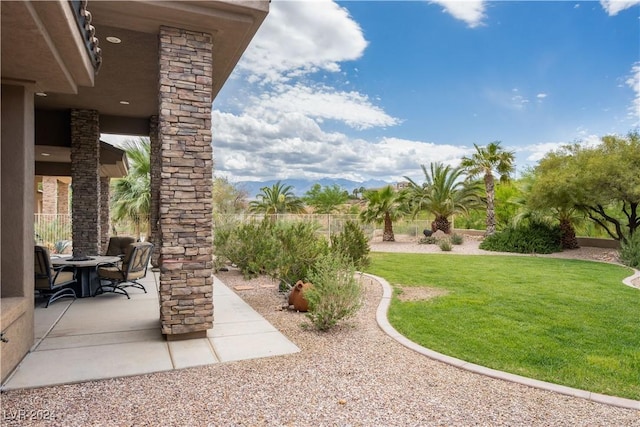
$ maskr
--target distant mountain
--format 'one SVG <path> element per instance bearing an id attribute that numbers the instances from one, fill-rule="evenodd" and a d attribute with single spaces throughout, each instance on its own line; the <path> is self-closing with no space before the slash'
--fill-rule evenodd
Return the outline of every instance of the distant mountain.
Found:
<path id="1" fill-rule="evenodd" d="M 293 191 L 296 196 L 301 197 L 309 190 L 311 189 L 314 184 L 318 183 L 322 186 L 331 186 L 337 184 L 352 194 L 353 189 L 363 187 L 367 189 L 378 188 L 390 184 L 386 182 L 378 180 L 370 180 L 363 182 L 358 182 L 345 179 L 338 179 L 324 178 L 319 180 L 293 179 L 289 179 L 279 180 L 284 184 L 293 186 Z M 277 180 L 270 180 L 266 181 L 240 181 L 235 183 L 238 188 L 246 190 L 248 194 L 249 199 L 255 199 L 263 187 L 271 187 L 279 181 Z"/>

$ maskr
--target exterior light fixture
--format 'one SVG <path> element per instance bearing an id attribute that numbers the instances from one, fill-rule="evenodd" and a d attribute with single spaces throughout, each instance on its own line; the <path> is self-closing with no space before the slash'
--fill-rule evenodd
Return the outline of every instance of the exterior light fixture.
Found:
<path id="1" fill-rule="evenodd" d="M 41 155 L 47 157 L 51 155 L 50 153 L 42 152 Z"/>
<path id="2" fill-rule="evenodd" d="M 44 92 L 36 92 L 35 95 L 41 97 L 45 97 L 48 95 Z"/>
<path id="3" fill-rule="evenodd" d="M 131 103 L 128 101 L 123 100 L 119 102 L 120 104 L 124 105 L 128 105 Z"/>
<path id="4" fill-rule="evenodd" d="M 121 43 L 121 39 L 117 37 L 113 36 L 107 36 L 106 39 L 109 42 L 115 44 L 119 44 Z"/>

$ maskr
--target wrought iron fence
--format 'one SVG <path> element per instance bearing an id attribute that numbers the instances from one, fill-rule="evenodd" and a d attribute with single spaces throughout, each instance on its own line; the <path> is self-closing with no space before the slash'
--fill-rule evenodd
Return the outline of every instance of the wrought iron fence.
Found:
<path id="1" fill-rule="evenodd" d="M 340 214 L 278 214 L 274 215 L 254 214 L 244 214 L 222 215 L 218 214 L 214 216 L 214 234 L 216 227 L 224 228 L 234 224 L 238 224 L 253 221 L 261 221 L 267 217 L 276 221 L 307 221 L 316 223 L 319 227 L 318 233 L 324 234 L 325 236 L 329 237 L 333 234 L 341 232 L 345 224 L 348 220 L 359 222 L 365 233 L 372 238 L 382 232 L 382 225 L 360 223 L 358 215 Z M 414 237 L 421 236 L 424 229 L 430 229 L 431 225 L 431 220 L 421 220 L 401 219 L 393 222 L 394 233 L 400 235 L 406 235 Z"/>
<path id="2" fill-rule="evenodd" d="M 34 223 L 34 236 L 35 244 L 47 247 L 53 253 L 70 253 L 72 245 L 72 237 L 71 214 L 35 214 Z"/>

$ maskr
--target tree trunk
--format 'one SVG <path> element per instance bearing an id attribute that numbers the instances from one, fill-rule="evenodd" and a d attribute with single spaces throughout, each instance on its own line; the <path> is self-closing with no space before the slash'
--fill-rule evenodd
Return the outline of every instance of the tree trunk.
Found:
<path id="1" fill-rule="evenodd" d="M 434 232 L 438 230 L 440 230 L 447 234 L 450 234 L 451 229 L 451 225 L 447 218 L 442 216 L 436 216 L 435 220 L 432 223 L 432 231 Z"/>
<path id="2" fill-rule="evenodd" d="M 389 213 L 385 213 L 384 223 L 383 240 L 384 241 L 395 241 L 395 239 L 392 226 L 392 221 L 390 216 Z"/>
<path id="3" fill-rule="evenodd" d="M 562 249 L 576 249 L 579 247 L 574 228 L 571 222 L 567 219 L 560 219 L 561 239 L 561 243 Z"/>
<path id="4" fill-rule="evenodd" d="M 494 179 L 492 173 L 487 173 L 484 178 L 486 191 L 487 203 L 486 230 L 486 235 L 493 235 L 496 231 L 495 208 L 495 201 L 494 203 L 495 196 Z"/>

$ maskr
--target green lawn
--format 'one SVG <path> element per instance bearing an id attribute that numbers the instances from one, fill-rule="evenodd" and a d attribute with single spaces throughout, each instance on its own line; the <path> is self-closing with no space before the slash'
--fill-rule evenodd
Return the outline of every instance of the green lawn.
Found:
<path id="1" fill-rule="evenodd" d="M 623 285 L 621 280 L 631 274 L 631 269 L 613 265 L 585 261 L 530 257 L 504 256 L 470 256 L 439 254 L 371 253 L 372 262 L 367 272 L 383 277 L 396 288 L 389 312 L 390 323 L 406 337 L 430 349 L 474 363 L 528 377 L 600 393 L 640 400 L 640 290 Z M 429 300 L 402 302 L 397 299 L 398 287 L 425 286 L 447 289 L 449 294 Z"/>

